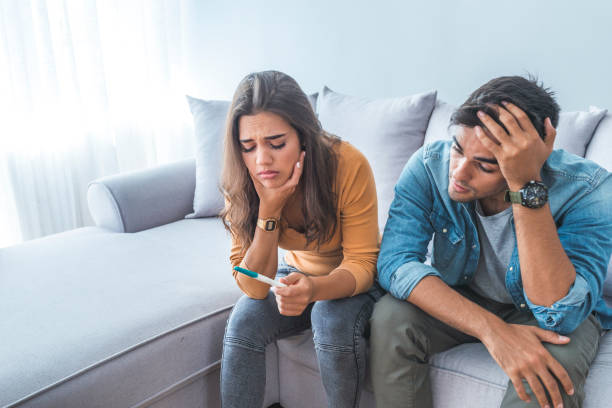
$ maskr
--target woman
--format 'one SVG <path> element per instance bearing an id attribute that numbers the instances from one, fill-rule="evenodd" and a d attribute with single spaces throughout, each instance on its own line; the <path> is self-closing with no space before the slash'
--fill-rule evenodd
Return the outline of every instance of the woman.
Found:
<path id="1" fill-rule="evenodd" d="M 308 99 L 295 81 L 287 75 L 276 71 L 266 71 L 247 75 L 238 86 L 228 115 L 222 187 L 227 202 L 221 216 L 232 237 L 231 263 L 278 280 L 288 286 L 271 290 L 270 286 L 234 271 L 237 284 L 245 294 L 236 304 L 228 321 L 224 341 L 221 380 L 222 404 L 224 408 L 262 407 L 265 385 L 265 346 L 276 340 L 312 328 L 319 367 L 330 407 L 357 407 L 365 375 L 366 347 L 364 335 L 374 303 L 381 294 L 373 285 L 379 244 L 376 192 L 373 175 L 365 157 L 355 148 L 322 130 Z M 278 247 L 289 250 L 278 263 Z"/>

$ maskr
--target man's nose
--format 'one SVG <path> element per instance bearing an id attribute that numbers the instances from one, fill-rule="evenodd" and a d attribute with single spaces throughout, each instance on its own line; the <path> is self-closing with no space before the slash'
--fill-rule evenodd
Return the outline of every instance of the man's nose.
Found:
<path id="1" fill-rule="evenodd" d="M 465 158 L 461 158 L 463 159 L 458 160 L 457 164 L 453 171 L 453 175 L 452 173 L 454 179 L 460 181 L 468 181 L 471 177 L 471 175 L 468 162 Z"/>

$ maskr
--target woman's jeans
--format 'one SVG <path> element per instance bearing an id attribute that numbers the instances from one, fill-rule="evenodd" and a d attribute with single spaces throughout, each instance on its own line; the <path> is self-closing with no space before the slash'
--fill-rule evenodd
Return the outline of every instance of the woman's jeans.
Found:
<path id="1" fill-rule="evenodd" d="M 368 292 L 348 298 L 311 303 L 300 316 L 284 316 L 279 313 L 274 294 L 270 291 L 265 299 L 258 300 L 243 296 L 238 300 L 228 320 L 225 333 L 221 372 L 221 395 L 223 408 L 261 408 L 263 403 L 266 377 L 265 350 L 267 345 L 281 338 L 297 334 L 312 327 L 319 368 L 330 408 L 357 407 L 366 372 L 366 337 L 369 325 L 369 320 L 375 302 L 384 292 L 376 285 Z M 299 270 L 287 265 L 280 265 L 277 276 L 283 276 Z"/>

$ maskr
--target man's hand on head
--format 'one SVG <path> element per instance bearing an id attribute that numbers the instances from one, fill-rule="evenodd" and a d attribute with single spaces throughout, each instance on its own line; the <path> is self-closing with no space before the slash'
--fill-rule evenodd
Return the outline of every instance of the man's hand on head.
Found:
<path id="1" fill-rule="evenodd" d="M 566 370 L 548 351 L 541 343 L 545 342 L 562 345 L 567 344 L 570 340 L 569 338 L 534 326 L 501 323 L 481 339 L 486 348 L 501 368 L 505 371 L 516 390 L 519 398 L 527 402 L 531 401 L 523 384 L 523 380 L 527 381 L 541 408 L 563 406 L 561 392 L 557 383 L 558 379 L 567 394 L 571 396 L 574 392 L 573 384 Z M 550 397 L 550 402 L 547 397 L 547 392 Z"/>
<path id="2" fill-rule="evenodd" d="M 478 111 L 478 117 L 485 126 L 486 130 L 479 126 L 475 126 L 475 132 L 481 143 L 492 152 L 498 162 L 502 173 L 511 191 L 516 191 L 523 187 L 529 180 L 540 180 L 540 172 L 544 163 L 553 150 L 553 146 L 556 135 L 556 131 L 551 122 L 550 118 L 545 119 L 546 136 L 544 141 L 539 135 L 526 113 L 511 103 L 503 102 L 504 107 L 496 105 L 494 107 L 497 111 L 501 122 L 506 127 L 507 131 L 488 115 L 482 111 Z"/>

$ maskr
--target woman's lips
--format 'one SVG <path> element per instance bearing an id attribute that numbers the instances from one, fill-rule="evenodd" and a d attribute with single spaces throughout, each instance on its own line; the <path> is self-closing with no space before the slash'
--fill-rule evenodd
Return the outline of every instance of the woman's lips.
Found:
<path id="1" fill-rule="evenodd" d="M 277 171 L 263 171 L 258 173 L 258 176 L 263 179 L 271 179 L 277 176 L 279 172 Z"/>

